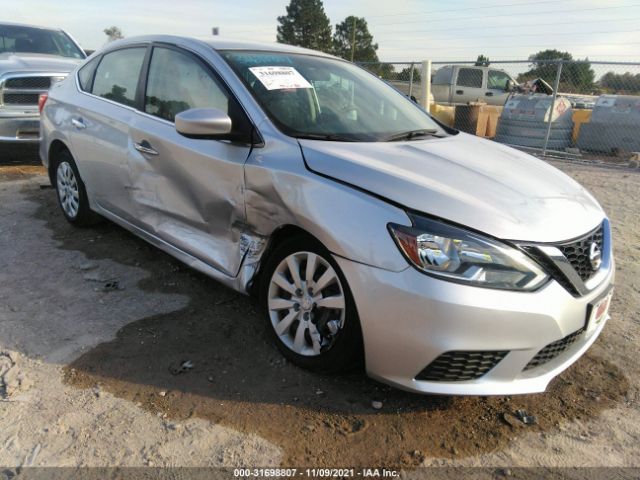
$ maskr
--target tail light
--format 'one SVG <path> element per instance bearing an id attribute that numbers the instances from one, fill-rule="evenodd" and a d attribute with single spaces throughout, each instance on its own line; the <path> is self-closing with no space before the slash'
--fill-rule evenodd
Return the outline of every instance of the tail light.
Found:
<path id="1" fill-rule="evenodd" d="M 48 93 L 43 93 L 39 95 L 38 102 L 38 109 L 40 113 L 41 114 L 44 107 L 48 99 Z"/>

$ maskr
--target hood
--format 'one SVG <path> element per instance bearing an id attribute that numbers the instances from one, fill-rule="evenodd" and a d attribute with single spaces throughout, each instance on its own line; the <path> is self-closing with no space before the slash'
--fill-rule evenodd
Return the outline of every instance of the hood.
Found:
<path id="1" fill-rule="evenodd" d="M 66 73 L 70 72 L 84 60 L 50 55 L 26 53 L 16 53 L 6 52 L 0 54 L 0 75 L 9 72 L 26 72 L 30 71 L 60 73 Z"/>
<path id="2" fill-rule="evenodd" d="M 597 227 L 605 215 L 595 199 L 581 186 L 571 178 L 545 162 L 515 149 L 463 133 L 440 139 L 436 138 L 408 142 L 366 143 L 327 142 L 312 140 L 300 140 L 306 164 L 311 171 L 345 182 L 402 205 L 407 208 L 442 218 L 503 239 L 537 242 L 556 242 L 576 238 Z"/>

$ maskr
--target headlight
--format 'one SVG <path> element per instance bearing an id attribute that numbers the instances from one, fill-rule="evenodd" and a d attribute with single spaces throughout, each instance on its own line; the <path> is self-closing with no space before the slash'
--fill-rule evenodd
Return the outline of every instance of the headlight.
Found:
<path id="1" fill-rule="evenodd" d="M 410 262 L 420 270 L 428 274 L 445 279 L 482 287 L 515 290 L 534 290 L 547 281 L 548 277 L 536 263 L 519 250 L 497 241 L 472 232 L 424 217 L 412 216 L 413 227 L 409 227 L 390 223 L 389 228 L 398 246 Z"/>

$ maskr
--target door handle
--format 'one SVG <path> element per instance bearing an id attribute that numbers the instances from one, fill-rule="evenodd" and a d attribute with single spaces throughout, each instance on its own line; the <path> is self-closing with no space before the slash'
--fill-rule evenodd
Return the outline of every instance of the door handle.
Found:
<path id="1" fill-rule="evenodd" d="M 458 94 L 462 94 L 465 92 L 462 90 L 456 90 L 456 92 L 454 93 Z"/>
<path id="2" fill-rule="evenodd" d="M 138 143 L 134 143 L 134 148 L 138 151 L 144 154 L 151 155 L 155 156 L 159 154 L 155 149 L 153 149 L 147 140 L 143 140 L 142 142 Z"/>
<path id="3" fill-rule="evenodd" d="M 73 118 L 71 120 L 72 125 L 77 129 L 81 130 L 86 128 L 86 124 L 84 122 L 81 118 L 77 119 Z"/>
<path id="4" fill-rule="evenodd" d="M 486 94 L 484 95 L 488 96 L 492 96 L 494 95 L 493 92 L 486 92 Z"/>

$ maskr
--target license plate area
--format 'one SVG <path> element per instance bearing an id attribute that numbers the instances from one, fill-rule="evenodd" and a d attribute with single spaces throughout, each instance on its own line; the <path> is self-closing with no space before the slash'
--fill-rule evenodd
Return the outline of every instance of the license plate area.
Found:
<path id="1" fill-rule="evenodd" d="M 613 293 L 613 287 L 611 286 L 605 293 L 589 304 L 587 309 L 586 330 L 588 336 L 595 331 L 607 318 L 611 300 Z"/>

